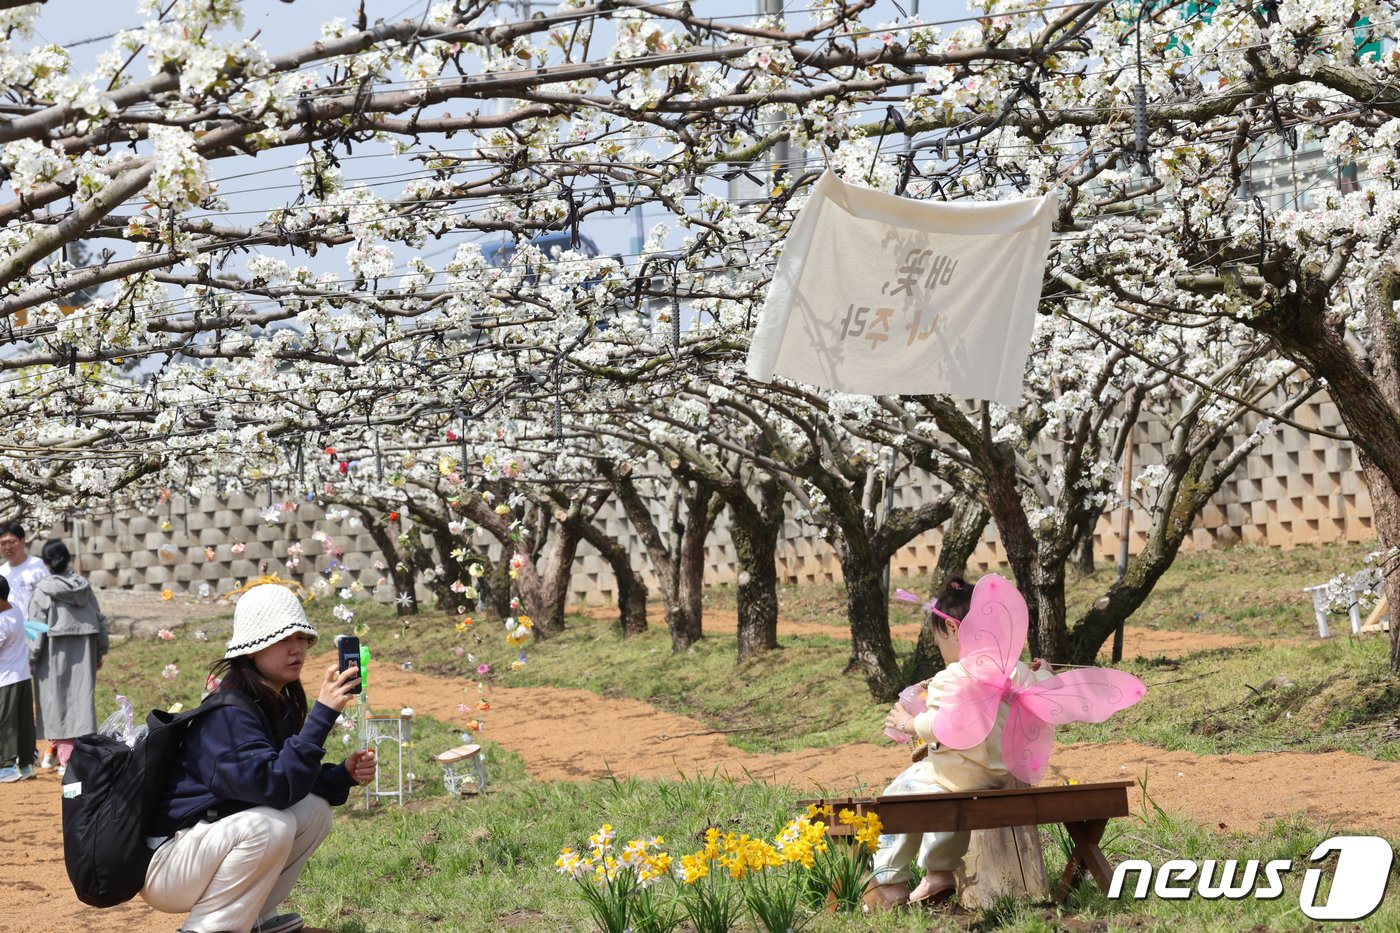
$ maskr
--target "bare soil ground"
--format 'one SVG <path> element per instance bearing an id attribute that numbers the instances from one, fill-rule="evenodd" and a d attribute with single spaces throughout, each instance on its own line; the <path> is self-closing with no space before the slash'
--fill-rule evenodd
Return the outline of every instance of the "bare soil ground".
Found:
<path id="1" fill-rule="evenodd" d="M 491 739 L 521 756 L 537 781 L 584 780 L 611 775 L 669 779 L 712 772 L 821 792 L 878 791 L 907 764 L 907 753 L 883 741 L 770 755 L 740 752 L 706 724 L 628 699 L 607 699 L 579 690 L 493 686 Z M 1400 763 L 1381 762 L 1345 753 L 1202 756 L 1126 743 L 1066 745 L 1057 748 L 1047 782 L 1135 779 L 1147 774 L 1150 797 L 1167 811 L 1231 830 L 1249 831 L 1270 818 L 1301 811 L 1346 829 L 1400 833 L 1400 799 L 1384 790 L 1400 781 Z M 74 898 L 63 867 L 58 778 L 50 772 L 35 780 L 0 787 L 0 924 L 0 933 L 79 929 L 93 933 L 171 933 L 183 918 L 156 913 L 139 901 L 103 912 L 85 907 Z M 396 710 L 405 706 L 444 720 L 453 720 L 466 682 L 384 667 L 376 673 L 373 696 L 376 708 Z M 151 631 L 228 610 L 209 604 L 164 602 L 135 594 L 103 594 L 104 606 L 120 624 Z M 1170 654 L 1242 643 L 1245 638 L 1129 628 L 1126 640 L 1129 655 Z M 785 624 L 783 633 L 839 634 L 840 629 L 808 623 Z M 733 630 L 734 613 L 717 612 L 705 618 L 707 631 Z M 917 626 L 897 626 L 896 637 L 916 638 Z M 308 666 L 308 678 L 318 675 L 328 657 Z M 1140 792 L 1133 793 L 1134 808 L 1144 807 Z"/>

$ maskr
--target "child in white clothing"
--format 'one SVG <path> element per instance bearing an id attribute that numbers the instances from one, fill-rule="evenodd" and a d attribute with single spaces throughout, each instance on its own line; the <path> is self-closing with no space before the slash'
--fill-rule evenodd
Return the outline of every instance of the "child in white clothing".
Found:
<path id="1" fill-rule="evenodd" d="M 984 743 L 969 749 L 957 750 L 938 745 L 933 734 L 934 721 L 946 691 L 964 674 L 957 623 L 942 618 L 940 613 L 961 621 L 970 607 L 972 586 L 958 577 L 948 582 L 935 604 L 939 612 L 932 615 L 934 638 L 947 667 L 928 682 L 927 708 L 915 715 L 897 703 L 885 720 L 885 728 L 915 736 L 927 743 L 927 754 L 895 778 L 883 793 L 890 795 L 968 791 L 1006 787 L 1013 780 L 1001 756 L 1001 738 L 1010 707 L 1003 703 L 994 726 Z M 873 861 L 871 886 L 866 895 L 866 907 L 875 909 L 898 906 L 904 903 L 939 900 L 955 893 L 954 872 L 960 865 L 970 843 L 969 831 L 881 835 Z M 1019 686 L 1028 686 L 1050 676 L 1050 665 L 1038 658 L 1029 666 L 1019 661 L 1012 677 Z M 910 893 L 911 861 L 916 860 L 926 875 Z"/>
<path id="2" fill-rule="evenodd" d="M 10 591 L 8 581 L 0 576 L 0 783 L 11 783 L 36 777 L 33 766 L 36 741 L 30 668 L 23 614 L 9 603 Z"/>

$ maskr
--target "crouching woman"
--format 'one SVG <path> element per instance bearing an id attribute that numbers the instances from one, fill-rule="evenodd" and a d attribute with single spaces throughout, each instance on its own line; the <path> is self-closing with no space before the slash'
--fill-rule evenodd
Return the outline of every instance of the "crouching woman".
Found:
<path id="1" fill-rule="evenodd" d="M 269 584 L 250 588 L 235 605 L 233 632 L 224 659 L 213 667 L 219 690 L 240 693 L 190 723 L 178 762 L 147 831 L 153 854 L 141 897 L 153 908 L 168 913 L 189 913 L 181 933 L 292 933 L 305 925 L 297 914 L 280 914 L 277 909 L 332 826 L 331 806 L 345 803 L 352 786 L 373 780 L 375 761 L 372 751 L 354 751 L 342 764 L 323 764 L 327 740 L 360 679 L 358 669 L 327 668 L 315 704 L 309 709 L 300 678 L 309 647 L 318 639 L 296 596 L 285 587 Z"/>

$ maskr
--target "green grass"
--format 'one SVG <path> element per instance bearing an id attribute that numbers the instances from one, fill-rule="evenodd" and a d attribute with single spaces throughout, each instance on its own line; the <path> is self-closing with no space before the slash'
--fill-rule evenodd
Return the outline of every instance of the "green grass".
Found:
<path id="1" fill-rule="evenodd" d="M 534 782 L 518 757 L 487 742 L 491 791 L 482 797 L 449 800 L 441 791 L 438 767 L 416 757 L 418 795 L 409 805 L 345 811 L 293 897 L 298 910 L 335 933 L 441 930 L 587 930 L 584 902 L 552 867 L 560 847 L 579 846 L 605 821 L 625 838 L 662 834 L 674 855 L 694 850 L 706 825 L 767 836 L 796 811 L 791 790 L 699 776 L 673 781 Z M 1328 547 L 1279 552 L 1248 548 L 1183 556 L 1132 624 L 1256 635 L 1261 644 L 1125 663 L 1150 685 L 1147 699 L 1103 725 L 1065 728 L 1062 741 L 1133 741 L 1199 753 L 1340 749 L 1381 759 L 1400 759 L 1399 685 L 1387 672 L 1387 639 L 1310 641 L 1311 611 L 1299 588 L 1359 565 L 1366 548 Z M 524 668 L 510 670 L 518 650 L 507 645 L 500 625 L 480 620 L 459 633 L 457 617 L 427 611 L 403 625 L 388 607 L 359 603 L 357 619 L 379 665 L 412 664 L 416 670 L 459 678 L 488 662 L 497 684 L 583 688 L 604 696 L 638 698 L 721 729 L 734 746 L 759 753 L 876 739 L 885 708 L 870 701 L 860 678 L 841 674 L 850 646 L 840 637 L 784 637 L 785 648 L 736 668 L 733 636 L 714 635 L 676 656 L 662 627 L 625 640 L 608 620 L 571 616 L 565 634 L 528 647 Z M 1316 928 L 1298 909 L 1297 896 L 1308 852 L 1333 830 L 1294 816 L 1247 835 L 1220 832 L 1151 808 L 1110 825 L 1105 847 L 1110 859 L 1293 858 L 1287 893 L 1277 901 L 1109 901 L 1092 886 L 1079 889 L 1065 906 L 1009 902 L 993 910 L 931 917 L 905 912 L 871 918 L 817 916 L 804 928 L 819 933 L 862 930 L 1300 930 Z M 116 644 L 99 682 L 121 685 L 139 709 L 197 701 L 208 665 L 220 655 L 230 624 L 224 619 L 185 628 L 172 641 L 130 640 Z M 837 587 L 811 587 L 784 595 L 784 618 L 841 620 L 843 599 Z M 415 745 L 435 749 L 457 743 L 456 729 L 421 715 L 415 721 Z M 1391 898 L 1363 929 L 1400 929 L 1400 899 Z M 1065 863 L 1060 841 L 1043 829 L 1047 869 L 1053 882 Z M 343 630 L 323 603 L 310 611 L 323 634 Z M 1264 688 L 1276 674 L 1291 679 L 1292 686 Z M 181 673 L 167 681 L 160 670 L 173 661 Z M 1088 580 L 1072 587 L 1072 596 L 1094 592 Z M 715 591 L 710 604 L 722 606 L 726 593 Z"/>
<path id="2" fill-rule="evenodd" d="M 1162 658 L 1119 665 L 1141 677 L 1149 688 L 1147 697 L 1135 707 L 1117 714 L 1105 724 L 1067 726 L 1060 735 L 1065 741 L 1131 741 L 1201 754 L 1342 750 L 1383 760 L 1400 760 L 1400 723 L 1395 719 L 1400 686 L 1388 670 L 1388 639 L 1374 636 L 1357 640 L 1338 638 L 1315 644 L 1265 643 L 1257 647 L 1239 647 L 1199 652 L 1174 661 Z M 1276 676 L 1293 682 L 1291 686 L 1269 684 Z"/>
<path id="3" fill-rule="evenodd" d="M 798 810 L 791 792 L 755 783 L 699 778 L 683 781 L 612 780 L 570 784 L 543 784 L 530 781 L 513 761 L 500 763 L 495 789 L 479 799 L 435 799 L 403 808 L 387 807 L 369 815 L 348 812 L 312 862 L 294 896 L 295 907 L 314 922 L 341 933 L 415 933 L 424 929 L 461 931 L 590 929 L 586 910 L 571 881 L 552 870 L 561 847 L 581 848 L 603 822 L 611 823 L 621 840 L 661 834 L 673 856 L 695 851 L 707 826 L 768 837 Z M 1254 835 L 1224 834 L 1150 809 L 1146 812 L 1109 823 L 1104 848 L 1111 861 L 1141 857 L 1158 864 L 1169 858 L 1292 859 L 1284 896 L 1275 901 L 1109 900 L 1092 884 L 1081 885 L 1062 906 L 1014 901 L 986 911 L 937 914 L 903 911 L 875 917 L 815 915 L 806 929 L 815 931 L 1005 930 L 1009 931 L 1108 930 L 1210 931 L 1315 929 L 1298 910 L 1298 894 L 1308 854 L 1333 831 L 1297 816 L 1273 822 Z M 1041 836 L 1050 880 L 1062 872 L 1066 857 L 1053 833 L 1046 828 Z M 1400 928 L 1400 900 L 1392 899 L 1363 928 L 1380 930 Z"/>
<path id="4" fill-rule="evenodd" d="M 1223 623 L 1208 622 L 1227 610 L 1242 616 L 1253 606 L 1273 607 L 1250 618 L 1278 620 L 1259 644 L 1194 653 L 1180 658 L 1129 661 L 1119 665 L 1143 678 L 1150 688 L 1146 700 L 1102 725 L 1067 727 L 1064 740 L 1127 740 L 1198 753 L 1244 753 L 1282 749 L 1305 751 L 1340 749 L 1387 760 L 1400 759 L 1400 725 L 1394 717 L 1400 690 L 1387 671 L 1386 638 L 1310 640 L 1311 610 L 1299 587 L 1343 567 L 1358 566 L 1366 548 L 1323 547 L 1276 551 L 1248 547 L 1183 555 L 1132 623 L 1155 624 L 1179 621 L 1186 592 L 1194 618 L 1181 623 L 1202 631 L 1218 631 Z M 550 686 L 589 690 L 607 698 L 635 698 L 722 730 L 731 745 L 750 752 L 776 752 L 877 739 L 886 708 L 872 702 L 860 677 L 843 674 L 850 644 L 836 635 L 783 637 L 784 649 L 736 666 L 734 636 L 712 633 L 683 655 L 673 654 L 665 628 L 654 623 L 646 633 L 626 640 L 609 620 L 571 615 L 562 635 L 526 647 L 527 663 L 519 670 L 510 669 L 519 649 L 506 645 L 500 624 L 480 619 L 459 633 L 457 616 L 428 611 L 401 621 L 389 606 L 360 602 L 355 622 L 368 628 L 363 640 L 374 652 L 374 666 L 411 664 L 418 671 L 452 677 L 473 676 L 478 663 L 491 665 L 493 682 L 520 687 Z M 228 635 L 227 619 L 201 624 L 209 640 L 196 642 L 194 629 L 182 630 L 174 641 L 135 640 L 113 654 L 103 681 L 125 684 L 139 708 L 197 699 L 205 670 Z M 324 634 L 343 630 L 324 602 L 311 605 L 310 616 Z M 812 587 L 796 605 L 831 598 L 829 587 Z M 181 670 L 174 682 L 161 679 L 160 670 L 173 660 Z M 1294 686 L 1261 690 L 1275 674 L 1289 678 Z"/>
<path id="5" fill-rule="evenodd" d="M 1333 544 L 1302 546 L 1287 550 L 1249 546 L 1181 553 L 1158 583 L 1148 599 L 1128 623 L 1146 628 L 1213 632 L 1263 638 L 1277 637 L 1306 639 L 1317 635 L 1310 598 L 1301 591 L 1306 586 L 1325 582 L 1340 572 L 1361 570 L 1365 556 L 1376 548 L 1375 542 L 1360 544 Z M 1116 575 L 1111 565 L 1101 565 L 1094 575 L 1076 580 L 1068 587 L 1067 602 L 1071 620 L 1107 589 Z M 1345 614 L 1333 618 L 1332 627 L 1345 626 Z"/>
<path id="6" fill-rule="evenodd" d="M 1316 632 L 1311 603 L 1301 588 L 1326 581 L 1340 572 L 1361 570 L 1365 556 L 1377 546 L 1372 542 L 1359 544 L 1326 544 L 1285 550 L 1244 545 L 1226 549 L 1182 552 L 1128 624 L 1153 629 L 1212 632 L 1255 637 L 1305 638 Z M 779 587 L 780 616 L 785 620 L 845 627 L 845 585 L 841 582 Z M 1109 587 L 1116 575 L 1112 562 L 1100 562 L 1094 575 L 1070 575 L 1066 596 L 1068 616 L 1072 621 Z M 919 607 L 894 600 L 889 611 L 892 624 L 920 623 Z M 730 587 L 718 587 L 706 592 L 706 606 L 733 610 L 737 593 Z M 895 577 L 893 585 L 924 593 L 924 580 Z M 1333 626 L 1345 623 L 1345 615 L 1338 615 Z M 1009 577 L 1008 568 L 993 568 Z"/>

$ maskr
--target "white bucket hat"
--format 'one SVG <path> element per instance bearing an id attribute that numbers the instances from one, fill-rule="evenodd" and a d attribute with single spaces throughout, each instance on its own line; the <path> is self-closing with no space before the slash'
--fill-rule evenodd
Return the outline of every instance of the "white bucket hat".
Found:
<path id="1" fill-rule="evenodd" d="M 235 606 L 233 630 L 224 658 L 231 658 L 252 654 L 298 632 L 308 634 L 313 644 L 318 638 L 318 634 L 308 621 L 300 600 L 289 588 L 275 584 L 262 584 L 249 589 L 239 599 Z"/>

